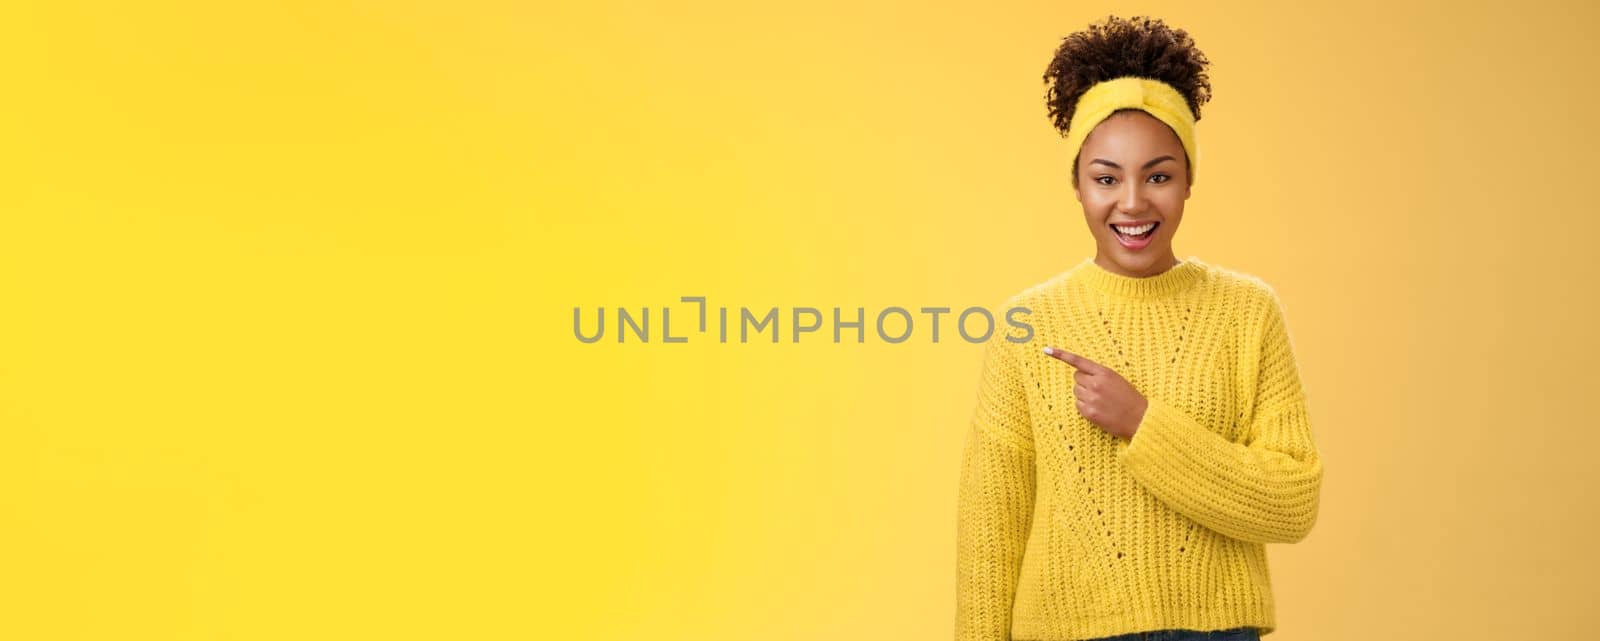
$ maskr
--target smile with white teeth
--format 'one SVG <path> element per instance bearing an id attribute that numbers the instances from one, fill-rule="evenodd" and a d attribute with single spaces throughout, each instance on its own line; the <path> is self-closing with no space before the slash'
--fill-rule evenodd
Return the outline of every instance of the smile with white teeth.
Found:
<path id="1" fill-rule="evenodd" d="M 1122 235 L 1132 238 L 1141 238 L 1145 236 L 1155 228 L 1158 224 L 1153 222 L 1135 227 L 1127 227 L 1114 224 L 1112 226 L 1115 231 Z"/>

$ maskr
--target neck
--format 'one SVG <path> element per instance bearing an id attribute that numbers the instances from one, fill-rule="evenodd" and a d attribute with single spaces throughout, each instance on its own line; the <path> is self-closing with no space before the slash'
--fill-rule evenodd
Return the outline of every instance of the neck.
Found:
<path id="1" fill-rule="evenodd" d="M 1170 249 L 1165 256 L 1153 262 L 1149 267 L 1142 270 L 1130 269 L 1119 264 L 1103 253 L 1097 252 L 1094 262 L 1105 270 L 1118 275 L 1136 278 L 1142 278 L 1154 276 L 1165 272 L 1181 263 Z"/>

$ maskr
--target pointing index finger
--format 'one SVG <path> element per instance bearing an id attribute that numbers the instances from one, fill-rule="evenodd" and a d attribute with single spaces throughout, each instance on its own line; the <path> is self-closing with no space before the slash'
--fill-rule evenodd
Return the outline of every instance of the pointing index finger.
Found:
<path id="1" fill-rule="evenodd" d="M 1098 364 L 1084 357 L 1062 349 L 1051 346 L 1046 346 L 1043 351 L 1048 355 L 1065 362 L 1083 372 L 1092 374 L 1098 372 Z"/>

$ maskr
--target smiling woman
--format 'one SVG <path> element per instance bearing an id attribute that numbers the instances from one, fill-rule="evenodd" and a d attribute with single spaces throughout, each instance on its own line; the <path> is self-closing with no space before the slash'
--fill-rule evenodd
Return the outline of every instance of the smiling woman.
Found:
<path id="1" fill-rule="evenodd" d="M 1259 638 L 1277 627 L 1264 544 L 1297 542 L 1308 535 L 1319 513 L 1322 464 L 1312 434 L 1285 311 L 1274 289 L 1261 279 L 1192 257 L 1178 261 L 1173 246 L 1198 165 L 1194 133 L 1200 106 L 1211 97 L 1205 58 L 1188 35 L 1153 18 L 1111 19 L 1065 38 L 1046 71 L 1048 109 L 1074 160 L 1071 180 L 1097 248 L 1095 256 L 1015 295 L 1006 304 L 1035 310 L 1036 341 L 1029 347 L 1003 341 L 988 342 L 962 460 L 958 520 L 956 631 L 957 641 Z"/>

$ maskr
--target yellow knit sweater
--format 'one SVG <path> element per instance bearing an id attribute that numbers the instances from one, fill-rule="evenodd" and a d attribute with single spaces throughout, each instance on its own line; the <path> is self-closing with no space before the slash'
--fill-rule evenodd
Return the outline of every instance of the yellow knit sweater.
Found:
<path id="1" fill-rule="evenodd" d="M 1276 628 L 1265 543 L 1293 543 L 1305 538 L 1317 519 L 1322 472 L 1282 305 L 1272 287 L 1258 278 L 1188 257 L 1158 276 L 1137 279 L 1108 271 L 1089 259 L 1012 297 L 1005 304 L 1027 307 L 1035 335 L 1025 343 L 1012 343 L 998 333 L 985 347 L 980 384 L 963 451 L 958 506 L 956 640 L 1076 640 L 1169 628 L 1214 630 L 1253 625 L 1264 636 Z M 1118 439 L 1076 412 L 1073 367 L 1041 352 L 1047 344 L 1077 353 L 1119 372 L 1150 402 L 1133 438 Z"/>

